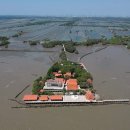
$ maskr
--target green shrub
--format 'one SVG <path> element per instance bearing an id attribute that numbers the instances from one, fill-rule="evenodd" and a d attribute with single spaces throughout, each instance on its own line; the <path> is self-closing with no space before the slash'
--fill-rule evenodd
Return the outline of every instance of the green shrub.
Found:
<path id="1" fill-rule="evenodd" d="M 15 34 L 11 37 L 19 37 L 19 35 L 17 34 Z"/>
<path id="2" fill-rule="evenodd" d="M 32 45 L 37 45 L 38 42 L 39 44 L 39 41 L 29 41 L 29 44 Z"/>
<path id="3" fill-rule="evenodd" d="M 51 41 L 48 39 L 47 41 L 46 39 L 42 45 L 44 48 L 52 48 L 58 45 L 62 45 L 65 41 Z"/>
<path id="4" fill-rule="evenodd" d="M 94 45 L 99 43 L 100 41 L 101 43 L 101 39 L 97 40 L 99 39 L 89 39 L 81 44 L 84 44 L 82 45 L 89 46 Z"/>
<path id="5" fill-rule="evenodd" d="M 0 42 L 0 46 L 5 46 L 9 44 L 10 42 L 9 41 L 4 39 L 5 40 L 1 40 Z"/>
<path id="6" fill-rule="evenodd" d="M 21 36 L 24 32 L 22 31 L 20 31 L 18 32 L 11 37 L 17 37 Z"/>
<path id="7" fill-rule="evenodd" d="M 54 93 L 50 91 L 44 91 L 44 92 L 40 94 L 44 95 L 54 95 Z"/>
<path id="8" fill-rule="evenodd" d="M 41 45 L 45 48 L 52 48 L 56 46 L 54 43 L 46 42 L 45 42 Z"/>
<path id="9" fill-rule="evenodd" d="M 78 45 L 77 42 L 69 41 L 68 41 L 64 43 L 65 49 L 67 52 L 72 53 L 78 54 L 79 53 L 77 49 L 76 51 L 76 46 Z M 79 44 L 80 44 L 80 43 L 79 42 Z"/>
<path id="10" fill-rule="evenodd" d="M 76 51 L 76 47 L 72 44 L 68 43 L 69 44 L 65 44 L 65 48 L 67 52 L 74 53 Z"/>
<path id="11" fill-rule="evenodd" d="M 64 51 L 62 51 L 59 56 L 61 60 L 66 61 L 67 61 L 67 57 Z"/>
<path id="12" fill-rule="evenodd" d="M 41 87 L 39 83 L 42 79 L 42 77 L 40 77 L 36 79 L 33 84 L 32 93 L 34 94 L 38 94 L 39 92 L 43 87 L 42 85 Z"/>
<path id="13" fill-rule="evenodd" d="M 0 41 L 5 41 L 9 40 L 9 38 L 2 36 L 0 36 Z"/>
<path id="14" fill-rule="evenodd" d="M 128 49 L 130 49 L 130 43 L 128 43 L 127 46 Z"/>
<path id="15" fill-rule="evenodd" d="M 123 44 L 124 45 L 128 42 L 130 42 L 130 36 L 116 36 L 112 37 L 112 38 L 108 40 L 109 44 L 118 44 L 116 45 Z"/>

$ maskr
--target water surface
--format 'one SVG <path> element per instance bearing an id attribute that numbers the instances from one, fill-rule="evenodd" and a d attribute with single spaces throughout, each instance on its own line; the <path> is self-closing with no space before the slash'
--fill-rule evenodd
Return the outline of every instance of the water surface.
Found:
<path id="1" fill-rule="evenodd" d="M 49 56 L 55 56 L 59 53 L 39 53 L 33 52 L 29 53 L 15 52 L 0 52 L 0 104 L 0 130 L 43 130 L 41 129 L 50 130 L 71 130 L 73 129 L 78 130 L 82 129 L 91 130 L 130 130 L 129 120 L 130 122 L 130 105 L 114 105 L 96 106 L 74 107 L 45 108 L 23 109 L 12 109 L 11 106 L 17 106 L 17 104 L 12 102 L 7 99 L 13 98 L 17 93 L 27 85 L 31 83 L 35 78 L 46 73 L 48 69 L 52 64 L 51 59 L 50 61 Z M 123 98 L 130 98 L 130 52 L 125 48 L 121 46 L 111 46 L 106 49 L 83 58 L 82 61 L 88 69 L 92 74 L 94 78 L 94 86 L 97 90 L 101 97 L 106 99 Z M 92 46 L 88 49 L 80 47 L 79 52 L 81 53 L 73 58 L 75 58 L 81 55 L 94 49 Z M 30 94 L 31 88 L 25 92 Z M 75 55 L 69 55 L 70 57 Z"/>

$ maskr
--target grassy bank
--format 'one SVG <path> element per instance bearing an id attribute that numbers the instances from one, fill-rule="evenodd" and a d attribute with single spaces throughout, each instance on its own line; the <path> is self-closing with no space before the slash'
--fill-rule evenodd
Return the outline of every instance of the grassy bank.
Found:
<path id="1" fill-rule="evenodd" d="M 58 45 L 63 45 L 64 43 L 66 51 L 71 53 L 75 53 L 78 54 L 78 51 L 76 50 L 76 46 L 82 45 L 83 46 L 90 46 L 101 43 L 104 45 L 108 44 L 109 45 L 127 45 L 128 47 L 129 48 L 130 48 L 130 44 L 129 46 L 130 40 L 130 36 L 115 36 L 109 39 L 104 38 L 106 37 L 99 39 L 89 39 L 85 41 L 81 42 L 67 41 L 51 41 L 49 40 L 43 41 L 42 46 L 45 48 L 52 48 L 57 46 Z"/>
<path id="2" fill-rule="evenodd" d="M 42 45 L 44 48 L 52 48 L 58 46 L 56 45 L 60 45 L 60 46 L 64 44 L 65 46 L 66 51 L 71 53 L 75 53 L 78 54 L 78 51 L 76 50 L 76 46 L 78 43 L 77 42 L 69 41 L 53 41 L 47 40 L 43 42 Z"/>

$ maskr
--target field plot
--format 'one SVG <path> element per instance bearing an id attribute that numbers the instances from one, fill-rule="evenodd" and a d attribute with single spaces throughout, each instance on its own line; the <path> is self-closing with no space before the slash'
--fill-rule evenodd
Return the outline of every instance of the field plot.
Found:
<path id="1" fill-rule="evenodd" d="M 39 40 L 39 41 L 47 39 L 52 40 L 63 40 L 70 41 L 70 40 L 78 42 L 85 41 L 88 39 L 95 39 L 106 38 L 108 39 L 116 35 L 125 36 L 129 36 L 130 34 L 130 22 L 129 18 L 74 18 L 70 17 L 70 18 L 65 17 L 61 18 L 57 17 L 19 17 L 10 17 L 2 18 L 0 16 L 0 36 L 6 36 L 15 40 L 20 42 L 23 43 L 23 41 L 32 41 Z"/>

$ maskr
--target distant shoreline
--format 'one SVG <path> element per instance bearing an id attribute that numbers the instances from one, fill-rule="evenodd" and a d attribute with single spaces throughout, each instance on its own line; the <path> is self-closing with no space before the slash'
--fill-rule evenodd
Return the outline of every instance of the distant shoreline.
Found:
<path id="1" fill-rule="evenodd" d="M 5 19 L 10 18 L 28 18 L 26 17 L 31 18 L 33 17 L 38 18 L 43 18 L 48 17 L 52 18 L 50 17 L 57 18 L 112 18 L 119 19 L 117 18 L 126 19 L 130 19 L 130 17 L 128 16 L 123 16 L 125 17 L 122 16 L 118 17 L 120 16 L 115 17 L 117 16 L 64 16 L 58 15 L 60 16 L 52 15 L 0 15 L 0 19 L 2 17 L 3 18 L 7 18 Z"/>

